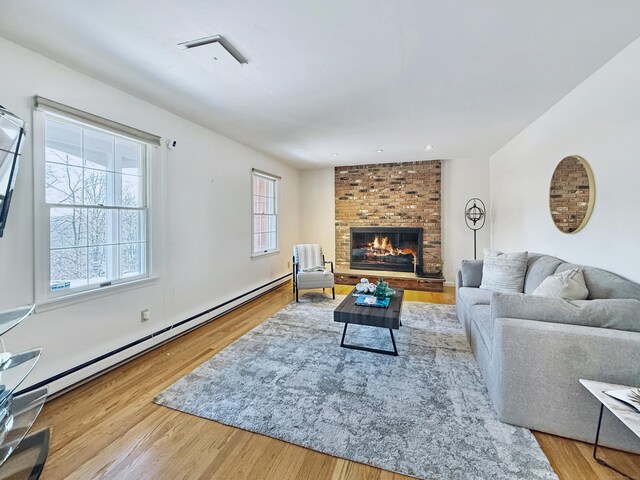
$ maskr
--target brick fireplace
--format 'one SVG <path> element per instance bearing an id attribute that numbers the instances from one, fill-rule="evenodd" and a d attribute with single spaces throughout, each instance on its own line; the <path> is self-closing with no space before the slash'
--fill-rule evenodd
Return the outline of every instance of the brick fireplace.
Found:
<path id="1" fill-rule="evenodd" d="M 421 257 L 422 272 L 414 272 L 418 275 L 438 279 L 442 279 L 441 233 L 441 161 L 418 161 L 414 162 L 375 164 L 339 167 L 335 167 L 336 235 L 336 266 L 338 271 L 348 273 L 352 269 L 352 228 L 376 228 L 381 231 L 385 228 L 407 228 L 422 229 L 421 245 L 417 247 Z"/>

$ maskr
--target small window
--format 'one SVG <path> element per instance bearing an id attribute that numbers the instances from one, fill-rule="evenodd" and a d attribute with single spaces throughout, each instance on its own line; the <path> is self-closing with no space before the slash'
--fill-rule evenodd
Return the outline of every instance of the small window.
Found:
<path id="1" fill-rule="evenodd" d="M 36 209 L 42 213 L 36 217 L 42 222 L 43 262 L 37 268 L 44 276 L 39 280 L 44 301 L 148 278 L 150 270 L 150 209 L 148 193 L 148 166 L 150 156 L 155 147 L 133 137 L 118 134 L 72 116 L 43 111 L 41 132 L 35 139 L 41 153 L 36 164 L 42 173 L 42 191 L 36 193 Z"/>
<path id="2" fill-rule="evenodd" d="M 252 251 L 253 255 L 259 255 L 273 252 L 278 250 L 278 185 L 279 177 L 254 170 L 252 173 Z"/>

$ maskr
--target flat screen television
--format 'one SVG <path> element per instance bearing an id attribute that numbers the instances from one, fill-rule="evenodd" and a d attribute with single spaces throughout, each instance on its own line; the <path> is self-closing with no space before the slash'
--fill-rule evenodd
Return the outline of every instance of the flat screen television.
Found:
<path id="1" fill-rule="evenodd" d="M 25 136 L 25 122 L 5 109 L 4 107 L 0 106 L 0 237 L 2 237 L 7 220 L 9 209 L 17 175 L 20 152 L 24 142 Z"/>

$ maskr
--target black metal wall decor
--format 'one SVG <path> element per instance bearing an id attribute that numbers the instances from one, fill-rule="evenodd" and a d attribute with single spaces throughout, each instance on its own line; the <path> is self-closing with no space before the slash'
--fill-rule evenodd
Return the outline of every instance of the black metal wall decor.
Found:
<path id="1" fill-rule="evenodd" d="M 469 229 L 473 230 L 473 236 L 474 258 L 475 260 L 477 257 L 477 243 L 476 238 L 477 234 L 477 230 L 481 229 L 484 225 L 486 220 L 486 209 L 484 203 L 478 198 L 472 198 L 466 203 L 465 210 L 465 223 Z"/>

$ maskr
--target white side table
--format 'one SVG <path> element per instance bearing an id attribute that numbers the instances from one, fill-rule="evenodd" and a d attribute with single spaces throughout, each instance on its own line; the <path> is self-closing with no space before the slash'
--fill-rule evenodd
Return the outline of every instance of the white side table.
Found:
<path id="1" fill-rule="evenodd" d="M 637 436 L 640 438 L 640 413 L 631 406 L 604 393 L 609 390 L 625 389 L 632 388 L 627 386 L 580 379 L 580 382 L 601 404 L 598 423 L 594 445 L 593 457 L 599 464 L 603 465 L 632 480 L 631 477 L 608 464 L 604 460 L 597 458 L 597 453 L 599 437 L 603 413 L 605 407 L 628 428 Z"/>

